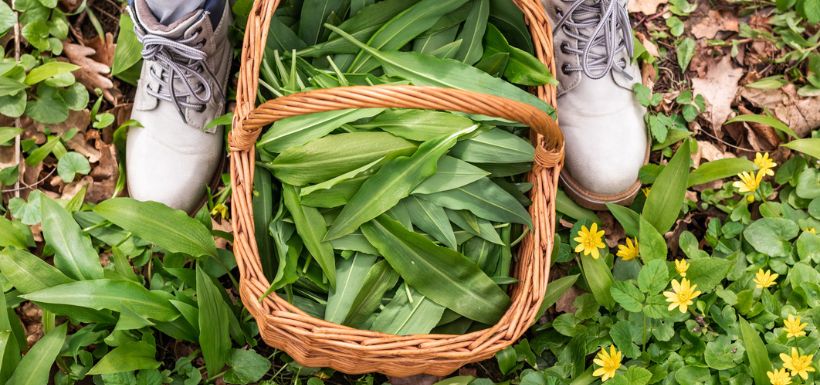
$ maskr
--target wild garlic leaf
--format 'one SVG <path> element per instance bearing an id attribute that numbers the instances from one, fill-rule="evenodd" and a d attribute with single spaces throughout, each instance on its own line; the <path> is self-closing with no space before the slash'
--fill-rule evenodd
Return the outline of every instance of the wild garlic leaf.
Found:
<path id="1" fill-rule="evenodd" d="M 322 182 L 351 171 L 385 157 L 389 158 L 409 154 L 415 151 L 417 146 L 408 141 L 384 132 L 353 132 L 326 136 L 313 140 L 302 146 L 290 147 L 265 166 L 270 168 L 278 179 L 290 185 L 299 186 Z"/>
<path id="2" fill-rule="evenodd" d="M 386 164 L 364 182 L 361 187 L 344 207 L 328 231 L 325 239 L 332 240 L 353 232 L 362 224 L 382 214 L 394 206 L 402 199 L 410 194 L 424 180 L 435 173 L 438 160 L 455 144 L 459 137 L 473 132 L 477 127 L 473 126 L 445 137 L 423 143 L 411 157 L 404 156 L 396 158 Z"/>
<path id="3" fill-rule="evenodd" d="M 401 224 L 385 216 L 381 216 L 361 226 L 363 233 L 405 281 L 409 285 L 430 299 L 466 317 L 483 323 L 494 324 L 506 310 L 510 300 L 506 293 L 472 262 L 463 255 L 453 250 L 436 245 L 421 235 L 405 229 Z"/>

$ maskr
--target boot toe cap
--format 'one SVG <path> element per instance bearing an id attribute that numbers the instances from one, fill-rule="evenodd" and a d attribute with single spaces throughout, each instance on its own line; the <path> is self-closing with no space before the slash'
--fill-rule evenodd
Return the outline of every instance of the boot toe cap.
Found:
<path id="1" fill-rule="evenodd" d="M 129 133 L 126 152 L 127 180 L 129 195 L 138 200 L 159 202 L 173 208 L 189 212 L 195 211 L 203 201 L 207 187 L 213 178 L 221 156 L 219 143 L 215 146 L 195 150 L 181 151 L 177 148 L 173 148 L 143 132 Z"/>
<path id="2" fill-rule="evenodd" d="M 645 163 L 648 146 L 648 141 L 642 111 L 639 107 L 633 111 L 624 111 L 617 113 L 594 116 L 585 116 L 578 113 L 568 115 L 565 110 L 563 116 L 572 116 L 560 122 L 566 138 L 566 167 L 571 177 L 585 190 L 596 195 L 609 196 L 622 194 L 633 189 L 638 179 L 639 170 Z"/>

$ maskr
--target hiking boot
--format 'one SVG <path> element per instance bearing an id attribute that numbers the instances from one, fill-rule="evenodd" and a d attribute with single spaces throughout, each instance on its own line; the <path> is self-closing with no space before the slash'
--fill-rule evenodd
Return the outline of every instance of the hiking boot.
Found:
<path id="1" fill-rule="evenodd" d="M 206 187 L 216 177 L 223 155 L 223 131 L 221 127 L 206 128 L 207 123 L 225 112 L 225 95 L 231 62 L 232 51 L 227 34 L 232 19 L 227 1 L 219 1 L 216 9 L 209 9 L 209 3 L 170 22 L 161 23 L 144 0 L 135 0 L 129 6 L 129 12 L 134 22 L 137 38 L 143 45 L 142 55 L 144 59 L 131 117 L 143 126 L 131 128 L 127 134 L 126 165 L 128 189 L 131 196 L 137 200 L 156 201 L 190 213 L 199 208 L 204 202 Z"/>
<path id="2" fill-rule="evenodd" d="M 565 138 L 565 168 L 561 178 L 568 194 L 583 206 L 594 209 L 605 209 L 605 203 L 629 204 L 640 189 L 638 170 L 648 161 L 649 143 L 644 121 L 645 109 L 637 102 L 631 87 L 641 81 L 640 70 L 631 60 L 633 44 L 631 28 L 626 7 L 627 0 L 541 0 L 553 25 L 555 59 L 559 83 L 557 99 L 560 125 Z"/>

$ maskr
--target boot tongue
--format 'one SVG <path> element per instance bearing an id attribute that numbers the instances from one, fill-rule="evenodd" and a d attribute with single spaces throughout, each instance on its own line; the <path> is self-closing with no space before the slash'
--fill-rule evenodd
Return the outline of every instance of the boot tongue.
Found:
<path id="1" fill-rule="evenodd" d="M 184 36 L 186 31 L 199 24 L 205 20 L 205 11 L 200 9 L 193 11 L 167 26 L 159 22 L 147 5 L 143 0 L 138 0 L 134 2 L 135 17 L 141 26 L 145 29 L 147 33 L 172 39 L 176 38 L 180 38 Z"/>

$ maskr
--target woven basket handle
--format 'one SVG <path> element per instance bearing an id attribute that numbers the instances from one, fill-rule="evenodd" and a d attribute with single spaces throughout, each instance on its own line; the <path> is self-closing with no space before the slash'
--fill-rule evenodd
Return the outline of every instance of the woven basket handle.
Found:
<path id="1" fill-rule="evenodd" d="M 355 108 L 407 108 L 457 111 L 503 118 L 523 123 L 542 136 L 543 149 L 552 154 L 563 154 L 563 137 L 557 124 L 548 114 L 531 105 L 497 96 L 456 89 L 433 87 L 401 85 L 388 85 L 341 87 L 315 90 L 293 94 L 268 101 L 255 108 L 259 69 L 263 56 L 270 20 L 280 0 L 256 0 L 253 5 L 245 31 L 236 98 L 236 107 L 230 141 L 232 151 L 245 151 L 252 148 L 263 127 L 283 118 L 319 112 Z"/>

